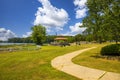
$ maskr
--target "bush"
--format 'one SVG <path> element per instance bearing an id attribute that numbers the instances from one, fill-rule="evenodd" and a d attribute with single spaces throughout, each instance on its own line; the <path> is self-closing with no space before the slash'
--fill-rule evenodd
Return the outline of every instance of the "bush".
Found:
<path id="1" fill-rule="evenodd" d="M 108 45 L 102 48 L 101 51 L 101 55 L 105 55 L 116 56 L 120 56 L 120 44 L 110 44 L 112 45 Z"/>

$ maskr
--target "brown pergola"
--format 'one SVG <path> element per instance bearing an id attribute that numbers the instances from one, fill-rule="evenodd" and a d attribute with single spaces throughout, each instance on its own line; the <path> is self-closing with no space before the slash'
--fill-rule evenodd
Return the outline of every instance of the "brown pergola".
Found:
<path id="1" fill-rule="evenodd" d="M 66 46 L 66 45 L 70 46 L 69 42 L 68 44 L 67 41 L 69 39 L 64 37 L 66 36 L 56 36 L 58 37 L 54 38 L 54 45 Z"/>
<path id="2" fill-rule="evenodd" d="M 68 38 L 60 37 L 56 37 L 58 38 L 53 39 L 57 41 L 62 40 L 66 41 L 67 39 Z"/>

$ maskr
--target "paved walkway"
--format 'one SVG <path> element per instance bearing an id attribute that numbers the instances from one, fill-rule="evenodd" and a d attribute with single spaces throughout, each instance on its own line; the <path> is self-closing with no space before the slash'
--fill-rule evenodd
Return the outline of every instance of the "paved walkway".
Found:
<path id="1" fill-rule="evenodd" d="M 75 64 L 71 61 L 71 59 L 85 51 L 96 48 L 94 47 L 90 48 L 86 48 L 88 49 L 79 50 L 71 53 L 66 54 L 62 56 L 57 57 L 51 61 L 51 63 L 52 67 L 56 68 L 56 69 L 64 72 L 76 77 L 80 79 L 87 80 L 120 80 L 120 74 L 109 72 L 104 71 L 96 69 L 94 69 L 82 66 Z"/>

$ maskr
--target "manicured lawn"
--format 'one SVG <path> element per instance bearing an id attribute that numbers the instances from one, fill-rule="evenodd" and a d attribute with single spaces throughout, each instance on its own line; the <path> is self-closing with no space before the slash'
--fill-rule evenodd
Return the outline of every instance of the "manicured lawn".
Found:
<path id="1" fill-rule="evenodd" d="M 54 46 L 42 46 L 42 49 L 36 50 L 36 46 L 28 45 L 30 46 L 16 46 L 19 47 L 25 48 L 24 49 L 13 52 L 0 52 L 0 80 L 80 80 L 76 78 L 65 73 L 59 71 L 51 67 L 51 60 L 58 56 L 68 53 L 73 51 L 90 47 L 97 46 L 98 48 L 88 51 L 85 52 L 81 54 L 72 60 L 75 62 L 75 63 L 86 66 L 95 68 L 109 71 L 116 72 L 120 73 L 120 63 L 119 61 L 115 61 L 98 58 L 94 57 L 95 56 L 99 54 L 100 48 L 107 44 L 101 44 L 103 45 L 97 44 L 83 44 L 85 45 L 75 46 L 64 47 Z"/>
<path id="2" fill-rule="evenodd" d="M 92 46 L 90 45 L 85 45 L 65 47 L 53 46 L 43 46 L 42 49 L 38 50 L 34 50 L 35 46 L 30 46 L 30 45 L 25 47 L 30 48 L 32 49 L 30 50 L 25 49 L 20 51 L 20 50 L 13 52 L 0 52 L 0 80 L 80 80 L 67 74 L 59 71 L 53 68 L 52 68 L 50 63 L 52 59 L 60 55 L 66 54 L 66 53 L 81 49 L 86 48 Z"/>
<path id="3" fill-rule="evenodd" d="M 98 69 L 112 72 L 120 73 L 120 61 L 116 60 L 111 60 L 100 58 L 95 57 L 98 56 L 100 54 L 100 50 L 102 46 L 107 45 L 105 44 L 97 44 L 99 45 L 95 45 L 98 47 L 89 51 L 87 51 L 74 58 L 73 61 L 74 63 L 85 66 Z"/>

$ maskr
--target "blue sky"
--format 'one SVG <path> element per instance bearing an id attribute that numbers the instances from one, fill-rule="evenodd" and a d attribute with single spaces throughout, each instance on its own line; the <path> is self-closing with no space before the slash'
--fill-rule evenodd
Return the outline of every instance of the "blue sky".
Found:
<path id="1" fill-rule="evenodd" d="M 75 35 L 82 32 L 84 29 L 85 28 L 80 28 L 77 26 L 82 25 L 82 20 L 86 15 L 87 9 L 85 3 L 88 0 L 0 0 L 0 40 L 7 40 L 8 38 L 15 37 L 25 37 L 30 36 L 31 32 L 31 27 L 35 25 L 41 24 L 47 28 L 47 34 L 54 35 L 55 35 L 57 31 L 57 34 L 62 35 Z"/>

